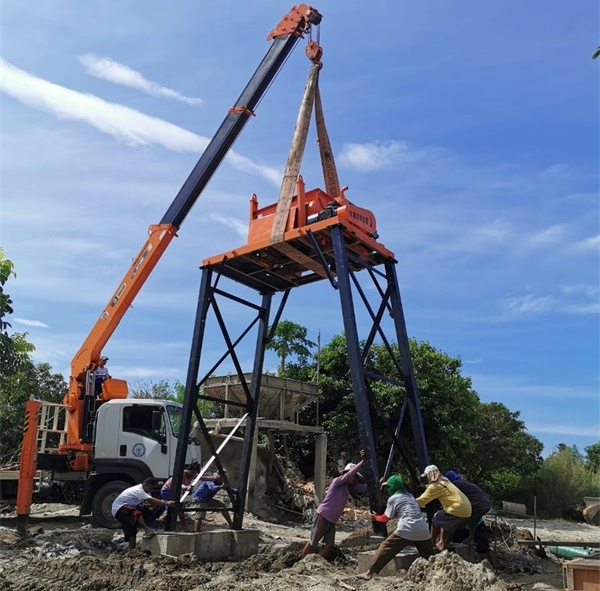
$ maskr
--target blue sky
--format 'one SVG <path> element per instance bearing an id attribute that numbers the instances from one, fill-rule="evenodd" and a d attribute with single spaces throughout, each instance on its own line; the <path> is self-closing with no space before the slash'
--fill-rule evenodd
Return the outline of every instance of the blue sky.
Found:
<path id="1" fill-rule="evenodd" d="M 583 448 L 600 438 L 599 341 L 598 63 L 590 58 L 600 39 L 598 7 L 595 1 L 409 2 L 321 0 L 321 41 L 324 51 L 320 88 L 341 184 L 349 186 L 348 199 L 375 212 L 381 242 L 395 253 L 409 335 L 460 358 L 482 400 L 502 402 L 522 415 L 530 432 L 544 442 L 546 455 L 561 441 Z M 148 225 L 158 223 L 206 145 L 269 47 L 265 36 L 293 4 L 255 0 L 243 2 L 61 0 L 50 4 L 31 0 L 4 0 L 1 5 L 2 197 L 0 243 L 16 266 L 17 277 L 7 285 L 15 304 L 13 329 L 27 332 L 36 349 L 35 357 L 67 376 L 70 361 L 146 238 Z M 249 197 L 256 192 L 262 205 L 275 201 L 309 65 L 301 41 L 234 146 L 234 152 L 221 166 L 103 352 L 109 356 L 112 375 L 130 380 L 185 379 L 202 259 L 245 243 Z M 320 330 L 323 343 L 343 329 L 337 294 L 325 283 L 303 288 L 291 297 L 285 317 L 306 326 L 313 341 Z M 302 170 L 308 188 L 323 186 L 312 134 Z M 252 351 L 242 356 L 245 370 L 251 371 Z M 269 354 L 265 369 L 275 370 L 277 360 Z"/>

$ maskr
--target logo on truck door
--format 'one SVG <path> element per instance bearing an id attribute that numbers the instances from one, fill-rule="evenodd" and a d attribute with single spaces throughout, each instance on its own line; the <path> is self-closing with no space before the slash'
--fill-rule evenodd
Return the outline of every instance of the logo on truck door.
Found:
<path id="1" fill-rule="evenodd" d="M 135 443 L 132 448 L 132 452 L 133 456 L 137 457 L 141 457 L 145 456 L 146 452 L 146 447 L 144 443 Z"/>

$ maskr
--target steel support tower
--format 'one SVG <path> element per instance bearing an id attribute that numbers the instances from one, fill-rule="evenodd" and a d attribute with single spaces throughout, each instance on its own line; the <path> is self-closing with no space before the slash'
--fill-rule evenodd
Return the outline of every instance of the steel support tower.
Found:
<path id="1" fill-rule="evenodd" d="M 429 462 L 428 453 L 396 272 L 396 259 L 383 246 L 379 251 L 363 243 L 349 225 L 334 217 L 287 241 L 284 249 L 279 243 L 256 249 L 240 249 L 205 261 L 201 269 L 201 281 L 186 385 L 179 444 L 175 464 L 175 477 L 183 472 L 187 440 L 195 416 L 208 444 L 219 472 L 222 467 L 197 404 L 204 398 L 218 404 L 225 402 L 201 395 L 201 386 L 226 359 L 230 359 L 245 390 L 246 404 L 238 403 L 246 416 L 233 524 L 235 530 L 242 527 L 251 457 L 266 346 L 270 338 L 269 327 L 277 325 L 292 289 L 326 278 L 338 292 L 346 339 L 360 441 L 365 453 L 365 473 L 371 510 L 382 512 L 385 506 L 380 490 L 379 477 L 389 473 L 395 449 L 403 454 L 398 438 L 408 409 L 419 469 L 423 469 Z M 382 380 L 396 385 L 406 393 L 399 403 L 394 425 L 382 416 L 371 390 L 371 380 Z M 201 359 L 206 347 L 205 329 L 212 314 L 222 334 L 226 349 L 213 365 L 200 376 Z M 365 368 L 365 360 L 377 336 L 389 351 L 396 371 L 393 377 L 374 374 Z M 387 464 L 382 473 L 377 464 L 371 412 L 380 414 L 393 442 Z M 250 312 L 250 323 L 236 336 L 232 336 L 220 304 L 224 300 L 227 308 L 237 304 Z M 254 360 L 251 379 L 246 383 L 237 350 L 241 341 L 254 334 Z M 367 336 L 360 338 L 355 301 L 362 303 L 370 326 Z M 256 301 L 240 297 L 220 285 L 231 284 L 231 280 L 248 288 Z M 360 272 L 371 279 L 370 299 L 356 276 Z M 391 335 L 387 335 L 381 322 L 387 314 L 392 320 Z M 273 296 L 282 294 L 278 309 L 273 311 Z M 394 338 L 397 343 L 398 356 L 392 346 Z M 374 305 L 372 292 L 378 294 Z"/>

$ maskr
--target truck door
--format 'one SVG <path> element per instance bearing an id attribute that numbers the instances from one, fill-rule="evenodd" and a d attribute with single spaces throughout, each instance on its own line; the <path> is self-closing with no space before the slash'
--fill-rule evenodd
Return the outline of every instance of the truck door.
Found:
<path id="1" fill-rule="evenodd" d="M 140 405 L 132 404 L 122 408 L 122 429 L 119 439 L 119 450 L 118 454 L 121 459 L 129 459 L 141 461 L 147 465 L 154 477 L 164 479 L 170 477 L 171 455 L 175 453 L 167 438 L 167 426 L 164 406 L 144 404 Z M 160 415 L 160 421 L 156 420 Z"/>

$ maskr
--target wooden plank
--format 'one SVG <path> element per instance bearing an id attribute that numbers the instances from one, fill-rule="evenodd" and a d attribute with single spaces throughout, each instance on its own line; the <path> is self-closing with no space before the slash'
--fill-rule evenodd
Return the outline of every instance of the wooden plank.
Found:
<path id="1" fill-rule="evenodd" d="M 310 70 L 293 135 L 292 142 L 281 186 L 270 238 L 271 243 L 282 241 L 285 233 L 291 204 L 295 189 L 305 148 L 318 78 L 319 70 L 318 66 L 312 66 Z"/>
<path id="2" fill-rule="evenodd" d="M 340 194 L 340 186 L 336 167 L 332 149 L 326 127 L 319 89 L 317 84 L 315 95 L 315 119 L 319 149 L 325 185 L 325 190 L 328 195 L 333 198 L 337 198 Z"/>
<path id="3" fill-rule="evenodd" d="M 321 277 L 326 278 L 327 274 L 320 261 L 312 259 L 286 242 L 279 242 L 271 245 L 271 247 L 284 254 L 291 259 L 316 273 Z"/>

